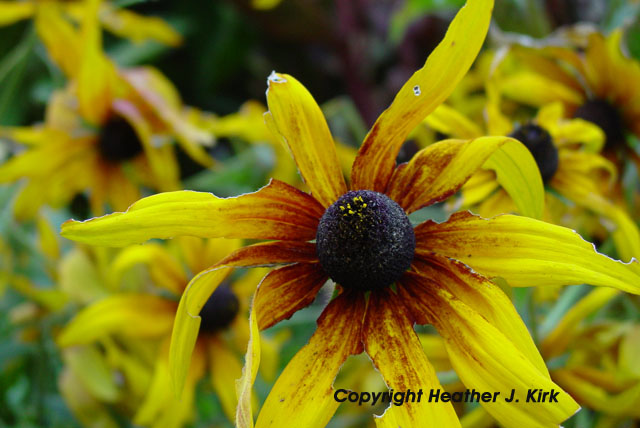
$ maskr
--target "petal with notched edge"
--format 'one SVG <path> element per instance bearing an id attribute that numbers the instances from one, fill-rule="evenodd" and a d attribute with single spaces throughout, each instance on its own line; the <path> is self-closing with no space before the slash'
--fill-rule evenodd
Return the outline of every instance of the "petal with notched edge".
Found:
<path id="1" fill-rule="evenodd" d="M 550 285 L 572 285 L 586 283 L 599 286 L 607 286 L 640 295 L 640 264 L 636 261 L 626 264 L 596 252 L 592 245 L 571 229 L 520 216 L 502 215 L 487 220 L 467 212 L 454 213 L 447 222 L 439 224 L 429 220 L 416 227 L 416 255 L 427 257 L 432 252 L 461 261 L 483 275 L 490 277 L 503 277 L 511 286 L 518 287 Z"/>
<path id="2" fill-rule="evenodd" d="M 267 99 L 269 110 L 266 114 L 265 119 L 274 132 L 281 136 L 284 142 L 290 149 L 301 174 L 304 180 L 311 190 L 312 195 L 327 208 L 348 190 L 347 189 L 338 159 L 332 136 L 323 114 L 312 96 L 303 85 L 290 75 L 273 73 L 268 79 Z"/>
<path id="3" fill-rule="evenodd" d="M 493 6 L 493 0 L 468 0 L 466 4 L 458 13 L 452 22 L 443 40 L 429 56 L 423 68 L 415 72 L 399 91 L 389 108 L 382 113 L 367 135 L 359 151 L 353 166 L 351 176 L 353 189 L 366 189 L 384 192 L 393 172 L 397 155 L 408 134 L 428 115 L 448 97 L 466 73 L 475 59 L 483 43 L 488 30 Z"/>
<path id="4" fill-rule="evenodd" d="M 542 213 L 544 192 L 538 168 L 529 151 L 520 143 L 508 137 L 483 137 L 472 140 L 446 140 L 432 145 L 418 152 L 408 164 L 401 165 L 396 169 L 386 193 L 409 213 L 428 205 L 443 200 L 452 195 L 478 170 L 484 165 L 497 171 L 498 180 L 528 214 L 538 216 Z"/>
<path id="5" fill-rule="evenodd" d="M 484 277 L 473 272 L 464 264 L 448 258 L 433 254 L 423 258 L 416 258 L 413 263 L 418 274 L 410 273 L 406 274 L 407 281 L 416 281 L 429 282 L 435 287 L 441 287 L 473 309 L 495 326 L 518 348 L 541 373 L 548 374 L 546 366 L 524 323 L 515 309 L 511 301 L 500 288 Z M 426 323 L 427 319 L 422 319 L 415 313 L 417 322 Z M 423 279 L 415 278 L 416 274 Z M 404 302 L 410 302 L 409 298 Z"/>
<path id="6" fill-rule="evenodd" d="M 264 278 L 258 288 L 255 299 L 256 310 L 259 328 L 263 330 L 270 327 L 283 320 L 289 318 L 297 311 L 309 305 L 328 278 L 319 263 L 300 263 L 280 268 L 272 271 Z"/>
<path id="7" fill-rule="evenodd" d="M 396 391 L 421 391 L 428 395 L 430 390 L 442 389 L 434 369 L 427 359 L 414 329 L 410 314 L 400 299 L 386 289 L 380 291 L 376 290 L 371 293 L 363 326 L 363 340 L 366 352 L 382 375 L 388 387 Z M 460 425 L 451 403 L 431 403 L 423 396 L 420 402 L 407 401 L 400 406 L 393 405 L 387 409 L 384 415 L 375 419 L 378 427 L 400 426 L 404 427 L 431 426 L 455 427 Z"/>
<path id="8" fill-rule="evenodd" d="M 334 398 L 333 382 L 340 368 L 349 355 L 362 353 L 361 335 L 362 321 L 365 309 L 364 295 L 359 294 L 342 294 L 330 303 L 318 320 L 318 327 L 308 343 L 294 357 L 289 363 L 274 385 L 260 412 L 256 426 L 260 428 L 271 427 L 297 426 L 308 428 L 324 428 L 335 412 L 339 404 Z"/>
<path id="9" fill-rule="evenodd" d="M 116 213 L 82 222 L 72 221 L 64 222 L 61 235 L 70 239 L 95 245 L 116 246 L 123 246 L 134 243 L 139 243 L 152 238 L 169 238 L 181 235 L 208 237 L 259 239 L 310 240 L 315 238 L 318 222 L 324 211 L 321 205 L 310 196 L 282 182 L 272 180 L 269 184 L 256 192 L 230 198 L 219 198 L 210 193 L 187 191 L 180 191 L 157 194 L 140 200 L 134 204 L 125 212 Z"/>
<path id="10" fill-rule="evenodd" d="M 486 410 L 502 424 L 509 427 L 554 427 L 574 414 L 579 408 L 578 404 L 555 384 L 551 380 L 548 372 L 541 372 L 521 350 L 489 321 L 473 308 L 444 288 L 437 287 L 430 281 L 424 281 L 418 276 L 414 274 L 410 286 L 405 289 L 413 298 L 414 304 L 430 321 L 444 338 L 450 359 L 456 372 L 467 388 L 482 392 L 500 393 L 495 401 L 481 403 Z M 558 402 L 527 402 L 528 391 L 537 389 L 539 391 L 556 392 L 555 398 Z M 508 402 L 504 401 L 511 396 L 513 390 L 518 401 Z"/>

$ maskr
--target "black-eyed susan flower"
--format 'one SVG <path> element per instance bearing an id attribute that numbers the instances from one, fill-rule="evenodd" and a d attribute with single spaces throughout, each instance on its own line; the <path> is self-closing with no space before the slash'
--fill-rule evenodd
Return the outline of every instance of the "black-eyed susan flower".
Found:
<path id="1" fill-rule="evenodd" d="M 599 154 L 605 143 L 605 135 L 596 125 L 581 119 L 565 119 L 564 108 L 561 103 L 555 102 L 542 107 L 533 119 L 515 125 L 500 110 L 498 100 L 491 96 L 487 105 L 487 132 L 492 135 L 508 135 L 520 141 L 531 151 L 547 189 L 544 220 L 561 225 L 566 211 L 565 204 L 554 194 L 559 194 L 567 200 L 608 220 L 613 229 L 611 233 L 620 256 L 624 260 L 640 257 L 640 232 L 625 210 L 609 199 L 610 194 L 617 177 L 617 169 L 614 164 Z M 473 176 L 461 189 L 461 197 L 455 207 L 474 207 L 473 211 L 487 218 L 501 213 L 518 211 L 506 191 L 500 189 L 494 171 L 482 170 Z M 483 135 L 483 128 L 448 106 L 443 104 L 423 122 L 438 131 L 457 138 L 476 138 Z"/>
<path id="2" fill-rule="evenodd" d="M 240 247 L 240 240 L 205 240 L 182 236 L 167 247 L 152 243 L 147 245 L 129 247 L 118 253 L 108 267 L 109 283 L 120 284 L 133 267 L 142 264 L 147 266 L 152 285 L 139 280 L 131 287 L 114 291 L 103 298 L 97 299 L 78 312 L 57 338 L 58 344 L 71 352 L 77 347 L 95 346 L 111 338 L 115 341 L 143 339 L 158 342 L 156 358 L 147 369 L 152 372 L 133 408 L 133 420 L 137 425 L 149 427 L 180 427 L 192 419 L 196 384 L 209 372 L 211 384 L 228 418 L 233 421 L 236 406 L 235 381 L 241 374 L 241 363 L 238 356 L 246 347 L 249 329 L 246 315 L 250 297 L 264 272 L 253 271 L 218 288 L 201 311 L 202 320 L 192 365 L 187 376 L 185 392 L 178 400 L 171 389 L 168 360 L 168 348 L 172 325 L 177 307 L 177 296 L 181 295 L 191 276 Z M 276 352 L 275 341 L 263 341 L 268 357 L 262 373 L 268 378 L 275 376 Z"/>
<path id="3" fill-rule="evenodd" d="M 54 8 L 43 11 L 51 25 L 45 42 L 51 57 L 71 79 L 67 87 L 53 94 L 47 107 L 45 122 L 42 126 L 1 129 L 2 136 L 24 143 L 28 148 L 0 167 L 0 182 L 11 182 L 27 177 L 27 182 L 17 198 L 15 209 L 20 218 L 31 218 L 42 204 L 59 206 L 68 202 L 77 194 L 87 192 L 93 213 L 103 213 L 105 201 L 114 209 L 123 209 L 140 197 L 140 186 L 161 190 L 174 190 L 178 188 L 178 169 L 171 142 L 174 138 L 194 159 L 205 165 L 211 165 L 211 160 L 201 145 L 212 142 L 211 135 L 190 122 L 193 111 L 186 111 L 174 86 L 158 71 L 149 67 L 118 69 L 101 50 L 100 30 L 97 24 L 97 2 L 88 2 L 83 9 L 85 13 L 82 29 L 76 30 Z"/>
<path id="4" fill-rule="evenodd" d="M 100 23 L 105 29 L 118 36 L 127 38 L 136 42 L 151 40 L 170 46 L 175 46 L 181 44 L 182 36 L 160 18 L 142 16 L 131 11 L 114 5 L 108 1 L 100 1 L 98 15 Z M 50 23 L 47 19 L 47 10 L 56 9 L 60 11 L 67 17 L 77 22 L 82 22 L 84 1 L 53 1 L 27 0 L 25 1 L 6 1 L 0 2 L 0 25 L 9 25 L 25 19 L 34 18 L 40 29 L 46 31 L 56 31 L 54 23 Z"/>
<path id="5" fill-rule="evenodd" d="M 606 37 L 602 34 L 595 32 L 589 34 L 583 53 L 571 47 L 548 46 L 538 49 L 515 47 L 513 52 L 523 66 L 519 71 L 503 79 L 500 86 L 503 94 L 512 99 L 526 104 L 540 107 L 550 102 L 559 101 L 565 105 L 567 115 L 596 123 L 605 133 L 606 137 L 605 153 L 618 161 L 619 167 L 625 158 L 630 158 L 639 166 L 640 159 L 627 143 L 625 136 L 629 133 L 640 137 L 640 109 L 636 100 L 640 97 L 640 63 L 622 54 L 621 45 L 622 30 L 618 29 Z"/>
<path id="6" fill-rule="evenodd" d="M 519 403 L 487 402 L 484 408 L 506 426 L 555 426 L 578 410 L 577 404 L 554 384 L 527 330 L 508 298 L 489 278 L 502 277 L 514 286 L 592 283 L 639 293 L 640 266 L 636 263 L 624 264 L 599 254 L 574 231 L 525 217 L 505 215 L 488 220 L 461 211 L 442 224 L 428 221 L 413 227 L 407 214 L 451 196 L 490 158 L 498 155 L 498 177 L 505 171 L 526 171 L 518 198 L 536 207 L 542 200 L 542 183 L 533 159 L 523 145 L 508 137 L 488 137 L 469 140 L 444 140 L 418 152 L 410 162 L 396 166 L 395 158 L 408 134 L 451 93 L 478 53 L 489 25 L 492 1 L 470 0 L 454 19 L 444 39 L 421 68 L 409 79 L 370 130 L 353 164 L 350 188 L 344 182 L 326 121 L 310 93 L 292 76 L 273 73 L 269 78 L 267 123 L 285 140 L 311 193 L 305 193 L 275 179 L 255 193 L 225 199 L 206 193 L 173 191 L 139 200 L 126 211 L 82 222 L 69 221 L 63 225 L 63 236 L 87 243 L 115 246 L 182 235 L 273 240 L 244 247 L 193 279 L 182 297 L 173 330 L 170 360 L 176 389 L 182 389 L 200 323 L 199 313 L 229 268 L 243 266 L 285 265 L 264 276 L 255 297 L 245 372 L 239 387 L 238 426 L 253 426 L 247 392 L 260 362 L 257 331 L 271 326 L 309 304 L 329 277 L 337 283 L 338 296 L 324 309 L 313 337 L 292 359 L 274 385 L 258 416 L 257 427 L 325 426 L 339 405 L 333 397 L 332 381 L 349 355 L 367 352 L 388 386 L 396 391 L 441 389 L 413 328 L 413 323 L 433 324 L 443 337 L 453 366 L 466 387 L 508 395 L 514 390 Z M 377 422 L 378 426 L 460 426 L 451 403 L 421 401 L 390 407 Z M 558 403 L 525 403 L 529 387 L 558 391 Z M 511 149 L 524 158 L 516 160 L 508 155 Z"/>

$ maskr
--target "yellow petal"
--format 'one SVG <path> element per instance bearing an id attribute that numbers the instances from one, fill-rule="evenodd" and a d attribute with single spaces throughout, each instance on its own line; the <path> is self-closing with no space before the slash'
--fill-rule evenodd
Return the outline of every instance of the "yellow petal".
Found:
<path id="1" fill-rule="evenodd" d="M 36 3 L 29 1 L 18 2 L 14 1 L 0 1 L 0 26 L 8 25 L 27 18 L 31 16 L 35 13 Z"/>
<path id="2" fill-rule="evenodd" d="M 370 296 L 363 326 L 363 340 L 366 352 L 382 375 L 389 389 L 406 392 L 410 390 L 415 393 L 421 391 L 425 394 L 442 388 L 433 368 L 427 359 L 413 327 L 413 322 L 409 313 L 400 299 L 387 290 L 375 290 Z M 392 405 L 385 411 L 384 415 L 375 419 L 377 427 L 403 427 L 430 426 L 455 427 L 460 425 L 451 403 L 429 403 L 426 397 L 421 397 L 420 402 L 405 401 L 401 406 Z"/>
<path id="3" fill-rule="evenodd" d="M 63 291 L 75 302 L 86 304 L 107 296 L 107 287 L 94 261 L 90 258 L 88 254 L 79 248 L 75 248 L 67 253 L 61 261 L 59 268 L 59 287 Z"/>
<path id="4" fill-rule="evenodd" d="M 91 394 L 97 399 L 108 402 L 115 402 L 120 396 L 120 390 L 116 384 L 114 374 L 108 366 L 103 355 L 93 346 L 83 346 L 66 350 L 63 355 L 65 362 Z"/>
<path id="5" fill-rule="evenodd" d="M 222 281 L 227 277 L 233 267 L 246 267 L 276 263 L 287 263 L 304 260 L 302 254 L 310 258 L 309 249 L 316 246 L 312 244 L 300 245 L 300 243 L 285 242 L 279 243 L 273 243 L 259 244 L 239 249 L 221 261 L 202 272 L 192 279 L 183 294 L 177 311 L 172 334 L 170 356 L 171 371 L 174 384 L 174 390 L 179 394 L 183 385 L 191 354 L 197 338 L 200 324 L 199 312 L 211 295 Z M 317 260 L 315 253 L 311 259 Z"/>
<path id="6" fill-rule="evenodd" d="M 112 108 L 116 112 L 129 123 L 134 130 L 144 150 L 144 152 L 153 172 L 156 188 L 162 191 L 170 191 L 179 189 L 179 173 L 175 164 L 168 164 L 163 153 L 154 146 L 151 126 L 145 119 L 140 111 L 133 103 L 123 100 L 117 100 L 113 102 Z"/>
<path id="7" fill-rule="evenodd" d="M 144 264 L 149 267 L 154 283 L 167 289 L 175 294 L 179 295 L 183 290 L 188 281 L 184 270 L 177 260 L 170 255 L 162 246 L 154 243 L 150 243 L 140 246 L 131 246 L 118 253 L 114 259 L 109 270 L 113 283 L 117 284 L 127 270 L 138 264 Z"/>
<path id="8" fill-rule="evenodd" d="M 189 283 L 182 296 L 176 313 L 172 332 L 169 359 L 169 364 L 174 394 L 179 397 L 183 392 L 200 327 L 201 318 L 198 314 L 211 295 L 230 273 L 232 269 L 218 267 L 195 276 Z"/>
<path id="9" fill-rule="evenodd" d="M 257 290 L 255 300 L 256 311 L 259 328 L 263 330 L 272 326 L 284 319 L 288 319 L 297 311 L 311 304 L 320 289 L 329 278 L 318 263 L 308 264 L 297 263 L 293 265 L 280 268 L 272 271 L 264 278 Z"/>
<path id="10" fill-rule="evenodd" d="M 569 106 L 578 106 L 584 102 L 584 96 L 579 92 L 559 82 L 551 80 L 531 72 L 521 72 L 502 79 L 499 86 L 502 93 L 509 98 L 524 104 L 536 107 L 540 107 L 555 101 L 560 101 Z"/>
<path id="11" fill-rule="evenodd" d="M 255 306 L 252 301 L 249 321 L 250 329 L 250 337 L 247 345 L 247 349 L 241 378 L 236 381 L 236 394 L 238 398 L 238 403 L 235 420 L 237 428 L 253 428 L 254 424 L 252 406 L 252 387 L 255 381 L 260 363 L 261 354 L 260 337 L 260 333 L 258 328 L 255 310 Z"/>
<path id="12" fill-rule="evenodd" d="M 563 120 L 547 128 L 550 132 L 553 138 L 554 144 L 560 148 L 570 145 L 581 145 L 587 151 L 593 153 L 599 153 L 605 142 L 605 134 L 598 126 L 590 122 L 580 119 L 573 119 L 571 120 Z"/>
<path id="13" fill-rule="evenodd" d="M 408 212 L 412 212 L 420 208 L 445 199 L 453 194 L 483 165 L 496 171 L 498 176 L 498 180 L 513 196 L 529 215 L 541 215 L 544 199 L 544 192 L 538 168 L 529 151 L 520 143 L 508 137 L 483 137 L 473 140 L 464 141 L 456 140 L 446 140 L 432 145 L 418 152 L 408 164 L 401 165 L 396 169 L 386 193 Z"/>
<path id="14" fill-rule="evenodd" d="M 73 77 L 77 76 L 80 64 L 82 47 L 81 40 L 78 33 L 71 24 L 71 23 L 62 16 L 60 9 L 56 7 L 55 3 L 41 3 L 38 6 L 35 22 L 37 32 L 39 37 L 46 46 L 48 54 L 56 65 L 64 72 L 67 77 Z"/>
<path id="15" fill-rule="evenodd" d="M 90 343 L 101 337 L 117 333 L 134 337 L 156 337 L 170 334 L 176 308 L 175 302 L 149 294 L 121 294 L 107 297 L 81 310 L 75 317 L 63 330 L 57 338 L 58 345 L 65 347 L 73 345 Z"/>
<path id="16" fill-rule="evenodd" d="M 448 97 L 466 73 L 475 59 L 482 45 L 488 29 L 493 5 L 493 0 L 468 0 L 466 4 L 458 13 L 450 25 L 444 39 L 429 56 L 423 68 L 415 72 L 399 91 L 390 107 L 381 114 L 363 142 L 353 166 L 351 176 L 353 189 L 366 189 L 384 192 L 393 172 L 397 155 L 408 134 L 428 115 Z"/>
<path id="17" fill-rule="evenodd" d="M 633 386 L 617 394 L 612 393 L 601 387 L 592 383 L 570 370 L 563 369 L 553 371 L 554 379 L 566 389 L 582 403 L 590 408 L 612 415 L 619 416 L 631 416 L 635 418 L 640 417 L 640 411 L 638 408 L 638 403 L 640 399 L 640 383 L 637 383 Z"/>
<path id="18" fill-rule="evenodd" d="M 94 125 L 99 125 L 103 123 L 108 115 L 113 95 L 116 72 L 114 66 L 102 51 L 101 29 L 98 20 L 98 9 L 100 5 L 100 0 L 90 0 L 86 2 L 81 31 L 82 41 L 82 48 L 79 68 L 77 72 L 78 84 L 77 92 L 80 112 L 85 120 Z"/>
<path id="19" fill-rule="evenodd" d="M 211 133 L 189 122 L 188 116 L 185 112 L 178 92 L 171 82 L 157 69 L 150 67 L 138 67 L 123 71 L 121 74 L 133 93 L 133 98 L 138 99 L 168 128 L 175 137 L 180 145 L 190 157 L 203 166 L 208 168 L 213 164 L 213 160 L 202 146 L 210 146 L 215 142 Z"/>
<path id="20" fill-rule="evenodd" d="M 445 104 L 441 104 L 428 116 L 422 122 L 439 132 L 452 138 L 467 139 L 472 139 L 480 137 L 484 134 L 481 128 L 472 121 L 462 114 L 453 108 Z"/>
<path id="21" fill-rule="evenodd" d="M 39 216 L 36 225 L 38 231 L 41 249 L 46 256 L 53 260 L 57 260 L 60 255 L 60 248 L 57 239 L 57 235 L 54 231 L 51 225 L 45 217 Z"/>
<path id="22" fill-rule="evenodd" d="M 467 388 L 480 392 L 499 393 L 494 401 L 482 402 L 483 407 L 503 425 L 515 427 L 555 427 L 580 409 L 578 404 L 566 393 L 552 382 L 547 372 L 541 372 L 519 349 L 515 344 L 479 313 L 443 288 L 436 287 L 432 282 L 422 282 L 418 279 L 407 290 L 414 298 L 445 340 L 450 358 L 456 372 Z M 556 393 L 556 402 L 527 402 L 528 391 L 536 390 Z M 516 391 L 514 397 L 519 401 L 505 402 L 511 395 L 512 391 Z"/>
<path id="23" fill-rule="evenodd" d="M 236 380 L 241 378 L 242 372 L 242 367 L 237 358 L 219 337 L 215 337 L 208 341 L 208 358 L 212 385 L 222 405 L 223 410 L 225 414 L 230 421 L 234 420 L 238 401 L 235 388 Z"/>
<path id="24" fill-rule="evenodd" d="M 339 404 L 334 398 L 333 382 L 340 368 L 349 355 L 362 353 L 362 345 L 360 340 L 361 328 L 361 321 L 364 315 L 364 296 L 343 294 L 332 301 L 323 312 L 318 321 L 318 327 L 308 343 L 294 356 L 275 383 L 260 412 L 256 426 L 260 428 L 269 427 L 298 426 L 308 428 L 325 427 L 335 412 Z"/>
<path id="25" fill-rule="evenodd" d="M 311 190 L 312 194 L 323 206 L 328 207 L 347 191 L 331 134 L 323 114 L 316 102 L 304 86 L 290 75 L 273 73 L 268 80 L 267 98 L 269 110 L 266 117 L 267 125 L 271 124 L 275 127 L 274 131 L 281 136 L 284 144 L 288 145 L 304 180 Z"/>
<path id="26" fill-rule="evenodd" d="M 566 349 L 569 344 L 573 342 L 581 327 L 581 322 L 588 316 L 608 303 L 614 298 L 620 294 L 618 290 L 610 288 L 596 288 L 572 306 L 557 324 L 555 328 L 545 337 L 539 347 L 547 358 L 562 354 Z"/>
<path id="27" fill-rule="evenodd" d="M 75 417 L 87 428 L 118 428 L 119 424 L 114 420 L 110 413 L 109 409 L 98 400 L 94 398 L 72 370 L 67 367 L 63 369 L 58 381 L 58 386 L 60 393 L 69 407 Z"/>
<path id="28" fill-rule="evenodd" d="M 284 183 L 272 180 L 269 184 L 256 192 L 232 198 L 219 198 L 209 193 L 182 191 L 158 194 L 142 199 L 134 204 L 124 213 L 117 213 L 83 222 L 67 221 L 62 225 L 62 237 L 96 245 L 119 246 L 142 242 L 152 238 L 169 238 L 181 235 L 194 236 L 259 239 L 308 240 L 315 238 L 318 221 L 324 211 L 321 205 L 308 195 Z"/>
<path id="29" fill-rule="evenodd" d="M 502 277 L 515 287 L 549 285 L 572 285 L 585 283 L 616 288 L 633 293 L 640 293 L 640 265 L 636 262 L 625 264 L 598 253 L 594 249 L 593 245 L 587 242 L 571 229 L 520 216 L 503 215 L 487 220 L 466 212 L 453 214 L 447 222 L 439 224 L 429 221 L 416 227 L 417 254 L 427 256 L 432 252 L 459 260 L 487 277 Z"/>
<path id="30" fill-rule="evenodd" d="M 612 235 L 620 258 L 626 262 L 634 258 L 640 261 L 640 229 L 625 211 L 608 200 L 599 193 L 596 170 L 599 165 L 603 169 L 610 169 L 615 174 L 615 168 L 606 159 L 594 154 L 582 153 L 571 155 L 572 159 L 581 159 L 584 171 L 580 171 L 579 164 L 570 164 L 574 169 L 565 168 L 559 169 L 552 181 L 553 187 L 562 195 L 579 205 L 587 208 L 613 222 Z"/>
<path id="31" fill-rule="evenodd" d="M 434 254 L 427 258 L 414 260 L 415 267 L 421 276 L 433 281 L 433 286 L 438 286 L 443 288 L 481 315 L 490 323 L 495 326 L 524 354 L 540 373 L 548 375 L 548 370 L 533 341 L 526 326 L 516 311 L 511 301 L 501 289 L 483 276 L 475 274 L 466 266 L 459 262 Z"/>
<path id="32" fill-rule="evenodd" d="M 102 3 L 100 9 L 100 20 L 103 26 L 111 32 L 119 36 L 128 38 L 135 42 L 140 42 L 148 40 L 153 40 L 169 46 L 177 46 L 181 44 L 182 40 L 182 36 L 178 33 L 162 19 L 155 17 L 146 17 L 122 8 L 115 9 L 110 3 Z"/>

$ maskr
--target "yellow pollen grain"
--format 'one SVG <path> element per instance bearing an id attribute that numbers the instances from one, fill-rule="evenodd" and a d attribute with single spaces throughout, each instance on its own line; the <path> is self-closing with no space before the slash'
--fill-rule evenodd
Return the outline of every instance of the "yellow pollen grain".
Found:
<path id="1" fill-rule="evenodd" d="M 356 213 L 354 211 L 350 209 L 348 212 L 348 213 L 352 215 Z"/>

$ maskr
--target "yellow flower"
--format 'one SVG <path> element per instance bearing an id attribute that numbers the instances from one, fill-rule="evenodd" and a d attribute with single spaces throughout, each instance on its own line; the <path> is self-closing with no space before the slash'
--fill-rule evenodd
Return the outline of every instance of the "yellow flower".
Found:
<path id="1" fill-rule="evenodd" d="M 538 49 L 515 47 L 512 51 L 523 66 L 519 71 L 501 81 L 501 91 L 508 97 L 519 102 L 539 107 L 554 101 L 559 101 L 564 104 L 568 115 L 590 121 L 598 125 L 607 134 L 605 153 L 611 157 L 615 157 L 620 167 L 626 156 L 640 166 L 640 157 L 626 144 L 625 134 L 630 132 L 640 137 L 640 107 L 637 102 L 640 97 L 640 63 L 623 55 L 620 46 L 622 31 L 618 29 L 605 38 L 602 34 L 595 32 L 588 35 L 587 43 L 583 54 L 572 48 L 549 46 Z"/>
<path id="2" fill-rule="evenodd" d="M 178 169 L 171 140 L 176 139 L 183 149 L 194 159 L 207 166 L 211 165 L 211 160 L 201 145 L 213 142 L 211 135 L 191 123 L 187 118 L 194 113 L 186 111 L 174 87 L 159 71 L 149 67 L 119 70 L 102 52 L 96 11 L 97 3 L 93 1 L 93 8 L 87 4 L 82 28 L 78 32 L 53 8 L 45 8 L 41 11 L 48 50 L 52 57 L 72 80 L 66 88 L 53 94 L 47 107 L 44 126 L 2 129 L 1 133 L 26 145 L 27 149 L 0 167 L 0 182 L 9 182 L 28 177 L 28 181 L 18 197 L 15 208 L 17 216 L 21 218 L 31 218 L 42 204 L 59 206 L 68 202 L 79 193 L 88 192 L 94 216 L 103 213 L 105 201 L 114 209 L 124 209 L 140 196 L 140 185 L 160 190 L 174 190 L 178 188 Z"/>
<path id="3" fill-rule="evenodd" d="M 639 293 L 640 264 L 624 264 L 601 255 L 573 231 L 530 218 L 506 215 L 487 220 L 465 212 L 455 213 L 446 223 L 425 222 L 413 228 L 407 215 L 454 194 L 489 158 L 499 157 L 494 162 L 499 177 L 519 183 L 511 193 L 529 210 L 542 212 L 542 182 L 533 159 L 525 147 L 508 137 L 487 137 L 470 140 L 445 140 L 418 152 L 410 162 L 396 167 L 395 158 L 410 131 L 446 99 L 476 57 L 489 25 L 493 1 L 469 0 L 456 16 L 442 42 L 402 88 L 368 133 L 352 167 L 350 192 L 342 175 L 327 123 L 313 97 L 293 76 L 273 73 L 269 79 L 267 121 L 287 143 L 311 195 L 275 179 L 257 192 L 224 199 L 207 193 L 174 192 L 155 195 L 136 202 L 128 211 L 82 222 L 67 221 L 61 229 L 64 237 L 87 243 L 116 246 L 181 235 L 274 240 L 243 247 L 192 280 L 181 299 L 173 329 L 170 362 L 176 388 L 181 391 L 200 322 L 198 314 L 229 268 L 285 264 L 264 277 L 256 293 L 250 318 L 251 338 L 246 356 L 244 374 L 238 386 L 239 400 L 236 422 L 239 427 L 253 426 L 249 394 L 260 359 L 258 330 L 272 326 L 308 305 L 329 277 L 337 283 L 338 296 L 322 311 L 315 334 L 289 363 L 273 387 L 258 416 L 257 426 L 324 427 L 338 408 L 331 384 L 347 357 L 366 351 L 388 386 L 396 391 L 440 389 L 440 384 L 414 330 L 413 323 L 433 324 L 442 336 L 453 367 L 466 387 L 509 395 L 514 388 L 518 403 L 488 402 L 482 405 L 505 426 L 555 426 L 578 410 L 576 402 L 554 384 L 526 328 L 506 295 L 488 279 L 500 276 L 514 286 L 592 283 Z M 423 400 L 390 407 L 377 422 L 378 426 L 460 426 L 451 402 L 428 403 Z M 558 391 L 558 403 L 525 403 L 528 388 Z"/>
<path id="4" fill-rule="evenodd" d="M 100 23 L 105 29 L 118 36 L 128 38 L 136 42 L 151 40 L 171 46 L 178 46 L 182 41 L 182 36 L 160 18 L 152 17 L 145 17 L 120 7 L 116 7 L 109 2 L 101 1 L 99 7 L 99 17 Z M 44 17 L 39 13 L 45 8 L 56 8 L 63 11 L 65 15 L 77 22 L 82 21 L 84 2 L 80 1 L 67 2 L 62 0 L 58 1 L 44 0 L 27 0 L 25 1 L 0 1 L 0 25 L 9 25 L 22 20 L 34 17 L 38 21 Z"/>
<path id="5" fill-rule="evenodd" d="M 111 337 L 134 339 L 150 339 L 160 343 L 160 350 L 154 364 L 153 373 L 134 407 L 135 411 L 134 424 L 152 427 L 181 427 L 192 417 L 196 383 L 204 376 L 207 367 L 210 374 L 211 383 L 228 418 L 233 421 L 236 406 L 235 381 L 241 374 L 241 364 L 237 355 L 246 345 L 249 330 L 246 317 L 240 316 L 248 310 L 248 298 L 264 273 L 258 270 L 217 289 L 201 313 L 203 320 L 201 324 L 193 361 L 186 379 L 187 387 L 181 399 L 177 399 L 171 388 L 168 365 L 168 347 L 171 330 L 177 307 L 176 297 L 181 295 L 190 275 L 221 259 L 240 246 L 239 240 L 205 240 L 183 237 L 168 247 L 154 244 L 126 248 L 115 257 L 108 269 L 111 284 L 119 284 L 135 265 L 147 264 L 154 288 L 138 285 L 130 291 L 117 291 L 95 301 L 80 311 L 58 336 L 57 341 L 60 346 L 73 350 L 79 345 L 90 346 Z M 273 355 L 272 362 L 262 370 L 267 377 L 275 377 L 275 342 L 264 341 L 265 350 Z"/>
<path id="6" fill-rule="evenodd" d="M 524 143 L 532 152 L 547 188 L 544 220 L 568 226 L 574 225 L 564 223 L 565 205 L 552 192 L 556 192 L 572 203 L 585 208 L 613 223 L 612 235 L 621 258 L 625 260 L 640 259 L 640 232 L 625 210 L 609 200 L 608 196 L 617 176 L 616 166 L 599 154 L 604 144 L 605 134 L 595 125 L 581 119 L 564 119 L 564 106 L 557 102 L 542 107 L 534 119 L 517 127 L 500 112 L 497 100 L 492 99 L 487 106 L 487 131 L 492 135 L 509 135 Z M 475 206 L 474 211 L 484 217 L 491 217 L 501 213 L 518 211 L 508 194 L 500 188 L 494 172 L 483 170 L 474 175 L 461 189 L 461 198 L 455 206 L 466 208 Z M 425 124 L 443 133 L 456 138 L 477 138 L 483 135 L 481 127 L 447 105 L 442 105 L 424 120 Z"/>

